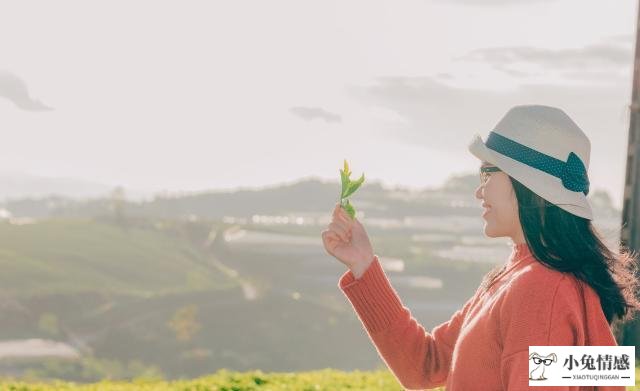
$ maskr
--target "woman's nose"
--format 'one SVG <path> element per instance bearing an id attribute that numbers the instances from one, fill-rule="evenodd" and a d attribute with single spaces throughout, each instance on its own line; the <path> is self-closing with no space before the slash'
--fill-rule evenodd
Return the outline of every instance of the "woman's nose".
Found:
<path id="1" fill-rule="evenodd" d="M 482 199 L 482 186 L 478 186 L 478 187 L 475 192 L 475 197 L 478 199 Z"/>

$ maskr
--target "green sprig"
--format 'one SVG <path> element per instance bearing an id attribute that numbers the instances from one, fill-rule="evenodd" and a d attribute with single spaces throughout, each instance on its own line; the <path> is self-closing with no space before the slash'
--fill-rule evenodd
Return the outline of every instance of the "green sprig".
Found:
<path id="1" fill-rule="evenodd" d="M 350 178 L 351 172 L 348 164 L 345 158 L 344 163 L 344 167 L 340 170 L 342 189 L 340 199 L 340 203 L 347 213 L 352 219 L 355 218 L 355 209 L 350 203 L 348 197 L 354 193 L 361 186 L 365 179 L 364 172 L 360 178 L 352 182 Z"/>

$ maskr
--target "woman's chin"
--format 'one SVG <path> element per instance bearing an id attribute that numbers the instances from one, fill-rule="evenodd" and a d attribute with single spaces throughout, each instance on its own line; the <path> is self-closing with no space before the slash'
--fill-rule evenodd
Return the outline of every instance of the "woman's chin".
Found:
<path id="1" fill-rule="evenodd" d="M 489 226 L 488 227 L 485 223 L 484 232 L 485 237 L 492 238 L 498 238 L 508 236 L 503 232 L 498 232 L 494 230 Z"/>
<path id="2" fill-rule="evenodd" d="M 496 235 L 491 226 L 489 222 L 485 222 L 484 229 L 483 227 L 484 235 L 491 238 L 496 237 Z"/>

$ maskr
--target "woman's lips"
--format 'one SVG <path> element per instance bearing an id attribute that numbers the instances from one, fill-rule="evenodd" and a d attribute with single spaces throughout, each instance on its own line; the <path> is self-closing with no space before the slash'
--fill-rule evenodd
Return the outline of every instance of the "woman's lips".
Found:
<path id="1" fill-rule="evenodd" d="M 485 209 L 485 210 L 482 215 L 482 217 L 485 217 L 491 210 L 490 206 L 489 208 Z"/>

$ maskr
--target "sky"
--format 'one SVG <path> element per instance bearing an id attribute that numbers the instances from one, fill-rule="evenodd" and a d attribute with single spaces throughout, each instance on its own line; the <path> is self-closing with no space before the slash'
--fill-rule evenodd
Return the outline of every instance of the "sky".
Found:
<path id="1" fill-rule="evenodd" d="M 310 178 L 337 182 L 344 158 L 348 161 L 354 176 L 417 190 L 439 186 L 451 176 L 477 172 L 480 163 L 466 148 L 475 133 L 485 138 L 511 106 L 523 104 L 544 104 L 562 108 L 591 139 L 590 188 L 608 190 L 618 208 L 622 203 L 637 10 L 635 1 L 553 0 L 288 1 L 55 1 L 3 2 L 0 18 L 0 121 L 5 147 L 0 155 L 0 169 L 53 177 L 75 178 L 154 191 L 197 191 L 272 186 Z"/>

